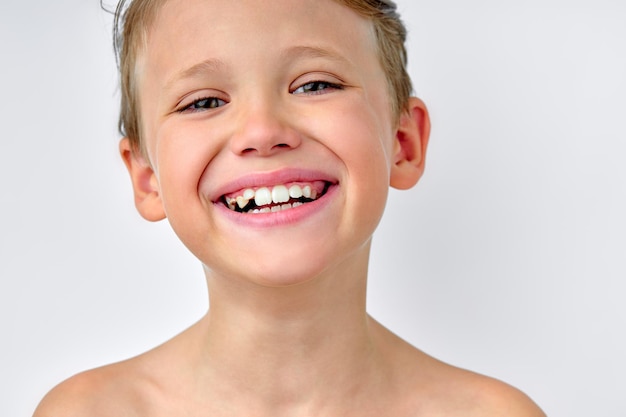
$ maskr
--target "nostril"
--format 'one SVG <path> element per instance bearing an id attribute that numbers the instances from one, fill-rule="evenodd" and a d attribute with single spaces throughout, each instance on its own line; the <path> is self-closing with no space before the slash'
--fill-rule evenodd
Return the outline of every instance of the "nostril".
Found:
<path id="1" fill-rule="evenodd" d="M 287 144 L 281 143 L 274 146 L 275 147 L 282 148 L 286 148 L 291 147 Z"/>

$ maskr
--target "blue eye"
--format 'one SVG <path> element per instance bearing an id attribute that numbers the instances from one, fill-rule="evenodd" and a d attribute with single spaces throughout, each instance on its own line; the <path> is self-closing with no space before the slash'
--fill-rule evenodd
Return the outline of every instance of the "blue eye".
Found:
<path id="1" fill-rule="evenodd" d="M 299 87 L 292 92 L 294 94 L 320 94 L 329 89 L 334 90 L 340 89 L 344 88 L 341 85 L 329 82 L 321 81 L 313 81 L 305 84 Z"/>
<path id="2" fill-rule="evenodd" d="M 196 112 L 208 110 L 224 106 L 226 103 L 225 101 L 215 97 L 207 97 L 205 98 L 201 98 L 196 100 L 189 105 L 184 107 L 179 110 L 179 112 Z"/>

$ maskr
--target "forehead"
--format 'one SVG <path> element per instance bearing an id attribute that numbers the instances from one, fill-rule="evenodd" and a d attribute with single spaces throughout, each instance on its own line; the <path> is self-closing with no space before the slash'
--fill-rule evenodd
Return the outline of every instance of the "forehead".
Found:
<path id="1" fill-rule="evenodd" d="M 180 70 L 195 64 L 203 58 L 215 56 L 225 60 L 244 61 L 257 57 L 266 58 L 285 51 L 291 47 L 307 45 L 335 52 L 348 60 L 377 57 L 377 44 L 371 23 L 349 8 L 332 0 L 168 0 L 162 3 L 159 11 L 147 32 L 148 36 L 146 47 L 138 61 L 150 61 L 148 67 L 162 73 L 175 67 Z"/>

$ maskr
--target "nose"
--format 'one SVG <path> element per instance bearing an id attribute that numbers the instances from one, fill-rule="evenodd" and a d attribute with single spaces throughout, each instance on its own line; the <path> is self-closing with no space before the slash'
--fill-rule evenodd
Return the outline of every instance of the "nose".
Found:
<path id="1" fill-rule="evenodd" d="M 264 103 L 247 107 L 239 116 L 238 125 L 231 139 L 231 147 L 233 152 L 239 155 L 271 156 L 276 153 L 296 148 L 301 144 L 301 137 L 289 122 L 287 112 L 282 109 Z"/>

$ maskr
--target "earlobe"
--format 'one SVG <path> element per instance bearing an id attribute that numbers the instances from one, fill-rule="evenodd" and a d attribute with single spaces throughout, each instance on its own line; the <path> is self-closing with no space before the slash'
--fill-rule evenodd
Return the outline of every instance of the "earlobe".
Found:
<path id="1" fill-rule="evenodd" d="M 140 152 L 135 149 L 128 138 L 123 138 L 120 142 L 119 149 L 123 160 L 127 168 L 131 178 L 134 194 L 135 205 L 141 216 L 150 221 L 159 221 L 166 217 L 161 199 L 159 186 L 156 175 L 150 165 L 141 154 Z"/>
<path id="2" fill-rule="evenodd" d="M 430 131 L 430 122 L 427 108 L 421 100 L 411 96 L 405 111 L 401 114 L 396 134 L 394 146 L 394 157 L 390 175 L 390 185 L 395 188 L 400 189 L 407 189 L 413 187 L 421 177 L 424 171 L 426 153 Z"/>

